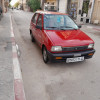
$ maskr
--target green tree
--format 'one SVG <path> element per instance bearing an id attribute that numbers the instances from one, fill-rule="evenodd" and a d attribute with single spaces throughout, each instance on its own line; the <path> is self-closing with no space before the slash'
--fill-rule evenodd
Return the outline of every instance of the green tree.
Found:
<path id="1" fill-rule="evenodd" d="M 35 10 L 40 9 L 40 0 L 29 0 L 27 3 L 30 8 L 34 11 L 37 11 Z"/>
<path id="2" fill-rule="evenodd" d="M 14 5 L 14 7 L 18 7 L 19 6 L 19 2 L 16 2 Z"/>
<path id="3" fill-rule="evenodd" d="M 12 7 L 10 3 L 9 6 L 10 9 Z"/>
<path id="4" fill-rule="evenodd" d="M 82 9 L 83 13 L 89 14 L 88 13 L 89 1 L 84 1 L 83 4 L 83 8 Z"/>

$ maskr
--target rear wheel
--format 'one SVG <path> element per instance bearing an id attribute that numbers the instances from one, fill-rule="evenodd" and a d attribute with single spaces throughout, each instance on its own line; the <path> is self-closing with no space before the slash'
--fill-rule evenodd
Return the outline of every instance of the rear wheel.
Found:
<path id="1" fill-rule="evenodd" d="M 44 46 L 42 53 L 43 51 L 43 61 L 46 63 L 48 63 L 49 59 L 48 58 L 47 50 Z"/>
<path id="2" fill-rule="evenodd" d="M 35 42 L 35 40 L 32 33 L 30 32 L 31 37 L 31 41 L 34 42 Z"/>

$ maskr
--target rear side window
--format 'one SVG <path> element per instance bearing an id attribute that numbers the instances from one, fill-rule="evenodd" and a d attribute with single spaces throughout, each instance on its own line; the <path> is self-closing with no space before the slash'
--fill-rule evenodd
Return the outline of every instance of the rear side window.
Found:
<path id="1" fill-rule="evenodd" d="M 35 25 L 38 17 L 38 14 L 36 13 L 35 13 L 32 19 L 32 21 Z"/>
<path id="2" fill-rule="evenodd" d="M 39 15 L 38 21 L 37 22 L 37 26 L 41 26 L 42 28 L 42 15 Z"/>

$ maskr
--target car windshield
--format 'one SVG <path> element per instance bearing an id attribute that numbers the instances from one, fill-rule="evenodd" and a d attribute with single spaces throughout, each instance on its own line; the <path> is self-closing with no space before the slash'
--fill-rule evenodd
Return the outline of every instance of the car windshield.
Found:
<path id="1" fill-rule="evenodd" d="M 71 30 L 76 29 L 77 31 L 78 27 L 71 18 L 66 15 L 61 15 L 49 14 L 45 14 L 44 17 L 44 29 L 55 30 Z"/>

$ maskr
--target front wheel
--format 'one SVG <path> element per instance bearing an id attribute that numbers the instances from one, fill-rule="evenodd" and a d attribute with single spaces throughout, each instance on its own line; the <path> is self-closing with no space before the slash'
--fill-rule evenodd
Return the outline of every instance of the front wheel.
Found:
<path id="1" fill-rule="evenodd" d="M 47 50 L 44 46 L 43 51 L 43 61 L 46 63 L 48 63 L 49 59 L 48 58 Z"/>

